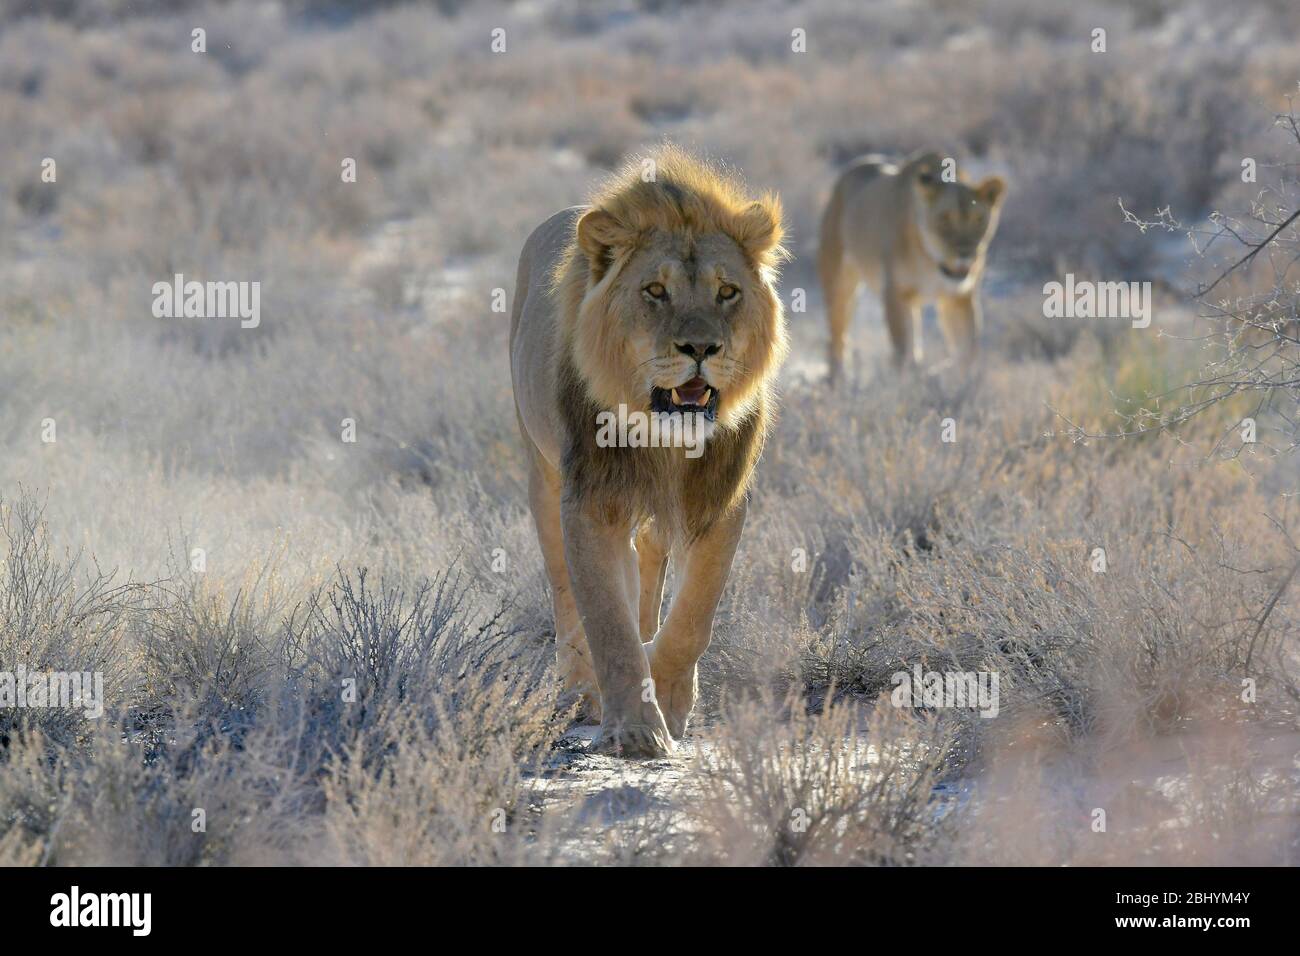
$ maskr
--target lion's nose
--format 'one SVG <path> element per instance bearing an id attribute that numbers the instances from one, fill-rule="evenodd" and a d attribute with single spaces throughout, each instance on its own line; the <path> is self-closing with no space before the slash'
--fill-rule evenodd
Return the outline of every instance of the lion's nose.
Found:
<path id="1" fill-rule="evenodd" d="M 689 342 L 676 342 L 675 347 L 681 352 L 700 362 L 718 353 L 721 348 L 721 343 Z"/>

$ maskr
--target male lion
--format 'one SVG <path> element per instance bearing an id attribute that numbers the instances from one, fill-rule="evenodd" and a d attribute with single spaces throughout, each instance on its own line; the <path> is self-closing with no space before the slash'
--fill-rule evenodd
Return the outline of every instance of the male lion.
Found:
<path id="1" fill-rule="evenodd" d="M 521 253 L 511 328 L 511 364 L 517 414 L 530 465 L 530 502 L 553 594 L 558 662 L 567 695 L 601 717 L 595 750 L 641 757 L 665 756 L 684 733 L 697 693 L 696 663 L 710 642 L 712 622 L 744 522 L 748 487 L 772 414 L 774 377 L 787 349 L 785 318 L 773 285 L 783 231 L 779 201 L 770 194 L 752 201 L 734 177 L 671 146 L 626 166 L 587 205 L 558 212 L 531 233 Z M 701 452 L 679 447 L 606 447 L 598 438 L 598 416 L 623 406 L 630 412 L 694 415 L 712 431 Z M 661 627 L 660 608 L 669 552 L 681 566 L 680 587 Z"/>
<path id="2" fill-rule="evenodd" d="M 818 264 L 830 327 L 829 365 L 832 381 L 841 375 L 845 340 L 857 288 L 864 278 L 881 296 L 897 367 L 921 360 L 920 326 L 922 305 L 936 302 L 939 322 L 951 355 L 960 353 L 966 363 L 976 354 L 981 317 L 977 295 L 988 246 L 995 231 L 1006 184 L 995 175 L 974 186 L 960 181 L 944 182 L 940 156 L 927 152 L 896 166 L 875 155 L 856 160 L 838 179 L 822 220 Z"/>

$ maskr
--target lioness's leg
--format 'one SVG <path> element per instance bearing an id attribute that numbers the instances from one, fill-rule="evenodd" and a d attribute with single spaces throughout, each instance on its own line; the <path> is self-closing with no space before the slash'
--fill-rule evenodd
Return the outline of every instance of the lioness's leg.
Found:
<path id="1" fill-rule="evenodd" d="M 530 470 L 529 488 L 531 508 L 553 596 L 557 663 L 564 691 L 563 707 L 578 701 L 580 716 L 586 719 L 599 721 L 601 716 L 597 686 L 589 650 L 575 603 L 565 559 L 560 517 L 560 484 L 558 476 L 539 455 L 533 454 Z"/>
<path id="2" fill-rule="evenodd" d="M 846 334 L 852 315 L 852 304 L 859 278 L 846 258 L 834 224 L 824 223 L 818 258 L 818 270 L 823 292 L 829 327 L 828 359 L 830 379 L 836 382 L 842 373 Z"/>
<path id="3" fill-rule="evenodd" d="M 919 303 L 913 295 L 904 293 L 891 283 L 886 283 L 883 298 L 883 306 L 887 325 L 893 347 L 893 359 L 895 367 L 901 368 L 909 363 L 919 363 L 922 355 L 920 342 L 919 329 L 921 316 Z"/>
<path id="4" fill-rule="evenodd" d="M 973 295 L 960 296 L 944 296 L 939 298 L 937 308 L 939 323 L 948 347 L 949 354 L 968 364 L 976 357 L 978 349 L 978 337 L 981 324 L 981 315 L 978 303 Z"/>
<path id="5" fill-rule="evenodd" d="M 860 280 L 858 275 L 846 261 L 841 260 L 824 268 L 822 277 L 830 334 L 828 361 L 831 381 L 837 381 L 842 374 L 847 331 L 851 321 L 855 296 Z"/>
<path id="6" fill-rule="evenodd" d="M 828 360 L 831 382 L 836 381 L 841 373 L 845 335 L 850 317 L 844 299 L 851 299 L 857 282 L 849 277 L 843 238 L 843 176 L 837 183 L 822 219 L 820 230 L 817 265 L 830 329 L 830 336 Z"/>
<path id="7" fill-rule="evenodd" d="M 649 665 L 640 640 L 634 594 L 628 595 L 623 567 L 634 560 L 630 526 L 610 523 L 603 516 L 567 494 L 560 505 L 565 557 L 571 572 L 573 590 L 591 653 L 601 697 L 602 723 L 592 749 L 636 757 L 662 757 L 670 752 L 671 740 L 649 682 Z"/>
<path id="8" fill-rule="evenodd" d="M 662 599 L 669 554 L 666 543 L 662 541 L 658 527 L 652 522 L 648 522 L 639 530 L 636 542 L 636 548 L 639 567 L 639 597 L 638 604 L 640 637 L 643 643 L 652 640 L 659 628 Z"/>
<path id="9" fill-rule="evenodd" d="M 715 522 L 711 528 L 687 548 L 681 572 L 681 585 L 676 594 L 666 620 L 655 638 L 650 654 L 651 669 L 657 699 L 671 734 L 680 740 L 697 696 L 697 662 L 709 644 L 714 615 L 727 579 L 745 520 L 746 507 L 743 501 L 733 512 Z"/>

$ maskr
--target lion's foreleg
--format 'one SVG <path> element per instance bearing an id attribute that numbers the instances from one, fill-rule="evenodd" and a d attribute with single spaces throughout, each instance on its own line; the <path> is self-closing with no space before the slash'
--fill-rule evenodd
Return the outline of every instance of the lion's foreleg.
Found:
<path id="1" fill-rule="evenodd" d="M 609 523 L 579 502 L 566 498 L 561 507 L 565 555 L 579 612 L 590 649 L 601 696 L 602 723 L 592 749 L 638 757 L 667 756 L 672 743 L 652 689 L 648 662 L 640 640 L 634 594 L 629 594 L 623 568 L 635 561 L 629 526 Z"/>
<path id="2" fill-rule="evenodd" d="M 732 512 L 715 522 L 706 532 L 687 547 L 680 577 L 681 581 L 666 620 L 656 636 L 650 652 L 651 671 L 658 701 L 671 734 L 677 739 L 683 735 L 697 695 L 697 663 L 710 642 L 713 619 L 733 561 L 745 520 L 746 507 L 744 501 Z"/>
<path id="3" fill-rule="evenodd" d="M 891 281 L 887 281 L 884 288 L 883 305 L 886 321 L 893 348 L 895 367 L 902 368 L 911 363 L 919 363 L 922 355 L 919 336 L 920 308 L 914 296 L 902 292 Z"/>
<path id="4" fill-rule="evenodd" d="M 973 294 L 964 296 L 944 296 L 939 298 L 937 306 L 938 320 L 951 356 L 957 357 L 965 364 L 972 362 L 977 355 L 981 316 L 978 303 Z"/>

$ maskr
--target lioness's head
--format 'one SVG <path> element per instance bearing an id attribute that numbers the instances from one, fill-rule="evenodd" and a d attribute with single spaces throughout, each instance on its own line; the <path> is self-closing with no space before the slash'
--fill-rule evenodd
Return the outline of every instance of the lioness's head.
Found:
<path id="1" fill-rule="evenodd" d="M 722 428 L 733 427 L 755 411 L 787 349 L 783 309 L 773 287 L 783 231 L 779 201 L 770 194 L 754 199 L 732 173 L 668 146 L 647 157 L 631 161 L 592 200 L 590 209 L 577 221 L 573 247 L 557 273 L 560 294 L 574 303 L 563 315 L 565 345 L 591 400 L 609 410 L 621 404 L 640 410 L 699 412 Z"/>
<path id="2" fill-rule="evenodd" d="M 992 175 L 975 186 L 961 180 L 947 181 L 943 178 L 942 159 L 937 154 L 928 153 L 909 161 L 902 171 L 911 178 L 917 226 L 926 252 L 935 262 L 942 274 L 952 282 L 962 285 L 982 262 L 984 252 L 995 231 L 1001 204 L 1005 191 L 1005 181 Z"/>

